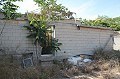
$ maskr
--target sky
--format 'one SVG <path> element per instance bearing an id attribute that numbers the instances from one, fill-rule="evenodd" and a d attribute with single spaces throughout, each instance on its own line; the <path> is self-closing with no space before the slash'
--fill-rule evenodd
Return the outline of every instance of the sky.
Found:
<path id="1" fill-rule="evenodd" d="M 120 0 L 57 0 L 57 3 L 60 4 L 61 4 L 67 8 L 71 11 L 76 13 L 76 16 L 74 13 L 74 17 L 77 18 L 90 19 L 94 19 L 98 17 L 99 16 L 104 16 L 104 15 L 113 18 L 111 17 L 116 17 L 120 16 Z M 18 12 L 24 13 L 28 11 L 28 12 L 33 11 L 37 11 L 39 10 L 35 10 L 39 8 L 36 4 L 35 6 L 36 3 L 32 1 L 34 0 L 23 0 L 23 2 L 17 2 L 15 3 L 21 7 L 19 8 Z"/>

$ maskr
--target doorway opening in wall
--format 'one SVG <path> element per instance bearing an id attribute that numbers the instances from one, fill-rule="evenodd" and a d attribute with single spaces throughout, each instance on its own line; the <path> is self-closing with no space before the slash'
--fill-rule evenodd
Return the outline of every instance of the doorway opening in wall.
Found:
<path id="1" fill-rule="evenodd" d="M 52 41 L 55 37 L 55 26 L 53 25 L 48 28 L 48 32 L 46 34 L 46 41 L 45 45 L 42 49 L 41 55 L 52 55 L 54 53 L 50 50 L 52 50 Z"/>

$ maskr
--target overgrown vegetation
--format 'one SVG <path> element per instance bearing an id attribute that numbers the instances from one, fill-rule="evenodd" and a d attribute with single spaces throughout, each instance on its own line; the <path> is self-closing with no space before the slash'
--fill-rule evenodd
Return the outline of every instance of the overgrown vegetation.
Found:
<path id="1" fill-rule="evenodd" d="M 19 66 L 21 65 L 16 64 L 18 63 L 12 62 L 9 60 L 8 59 L 8 58 L 11 59 L 11 56 L 8 55 L 8 56 L 1 57 L 4 59 L 0 60 L 0 79 L 49 79 L 49 78 L 53 79 L 51 78 L 54 74 L 55 73 L 51 71 L 54 69 L 46 69 L 48 70 L 44 69 L 43 68 L 42 73 L 40 70 L 42 69 L 40 67 L 36 67 L 36 66 L 30 68 L 24 69 L 21 67 Z"/>
<path id="2" fill-rule="evenodd" d="M 37 44 L 38 45 L 42 47 L 42 53 L 46 54 L 58 52 L 56 51 L 60 50 L 60 47 L 59 46 L 63 44 L 61 43 L 59 43 L 57 38 L 56 40 L 54 37 L 52 37 L 53 30 L 49 29 L 54 26 L 49 26 L 48 22 L 47 22 L 45 17 L 43 16 L 39 16 L 39 18 L 34 13 L 32 14 L 28 14 L 28 18 L 30 21 L 30 26 L 23 26 L 28 29 L 30 33 L 27 37 L 30 38 L 35 39 L 34 43 L 38 48 Z"/>
<path id="3" fill-rule="evenodd" d="M 113 50 L 111 51 L 103 51 L 103 49 L 99 48 L 97 49 L 94 51 L 93 50 L 94 53 L 93 58 L 94 60 L 98 60 L 103 59 L 104 60 L 108 60 L 108 61 L 112 59 L 116 59 L 120 60 L 120 51 Z"/>
<path id="4" fill-rule="evenodd" d="M 54 27 L 49 25 L 51 21 L 57 21 L 55 20 L 65 19 L 66 17 L 70 18 L 68 17 L 72 16 L 73 13 L 69 11 L 67 11 L 69 10 L 60 4 L 58 4 L 57 5 L 56 0 L 44 0 L 46 1 L 40 0 L 34 0 L 40 7 L 40 14 L 29 13 L 28 16 L 28 20 L 30 21 L 30 25 L 32 26 L 24 26 L 30 31 L 30 35 L 27 37 L 34 38 L 35 40 L 35 44 L 36 46 L 39 45 L 41 46 L 43 50 L 42 52 L 45 53 L 50 52 L 54 53 L 58 51 L 59 49 L 60 51 L 60 47 L 58 47 L 62 44 L 58 42 L 58 39 L 55 39 L 52 35 L 48 34 L 53 32 L 53 30 L 47 30 L 52 27 Z"/>
<path id="5" fill-rule="evenodd" d="M 97 79 L 119 79 L 120 77 L 120 66 L 119 57 L 120 53 L 119 51 L 110 51 L 111 53 L 108 53 L 108 51 L 100 52 L 102 51 L 97 49 L 95 52 L 94 57 L 94 61 L 93 61 L 90 63 L 83 63 L 83 66 L 75 66 L 71 64 L 70 64 L 65 60 L 62 62 L 58 61 L 54 61 L 54 62 L 55 63 L 50 66 L 37 66 L 31 67 L 24 69 L 19 65 L 21 64 L 17 62 L 21 60 L 18 60 L 19 58 L 11 54 L 12 55 L 10 55 L 6 53 L 10 51 L 4 51 L 5 54 L 4 55 L 0 55 L 0 79 L 56 79 L 61 78 L 59 79 L 65 78 L 80 79 L 92 79 L 90 78 Z M 3 52 L 3 51 L 4 50 L 0 51 L 1 52 Z M 107 58 L 104 56 L 108 56 Z M 111 52 L 115 52 L 113 53 Z M 99 58 L 98 56 L 99 54 Z M 105 54 L 102 54 L 103 53 Z"/>
<path id="6" fill-rule="evenodd" d="M 22 57 L 20 56 L 15 55 L 17 54 L 10 54 L 9 55 L 10 51 L 5 50 L 1 48 L 0 49 L 0 53 L 3 53 L 1 54 L 0 55 L 0 79 L 53 79 L 53 77 L 57 76 L 59 72 L 58 73 L 59 69 L 58 66 L 54 65 L 47 68 L 45 67 L 42 68 L 41 66 L 36 66 L 27 68 L 23 68 L 21 64 L 22 64 Z M 16 52 L 11 52 L 14 53 Z M 54 69 L 55 68 L 57 69 Z"/>
<path id="7" fill-rule="evenodd" d="M 56 63 L 49 67 L 43 67 L 37 66 L 31 67 L 24 69 L 21 66 L 21 57 L 20 59 L 12 54 L 7 54 L 11 52 L 1 49 L 0 50 L 0 79 L 54 79 L 61 78 L 61 79 L 64 77 L 76 79 L 91 79 L 89 78 L 97 79 L 95 78 L 104 79 L 120 79 L 120 51 L 104 51 L 100 49 L 95 50 L 93 57 L 93 62 L 91 63 L 83 63 L 83 66 L 74 66 L 70 64 L 66 61 L 58 62 L 60 61 L 53 61 L 56 62 Z M 59 49 L 60 51 L 59 45 L 60 47 L 61 43 L 59 43 L 57 39 L 52 39 L 50 43 L 46 34 L 53 32 L 50 30 L 48 30 L 50 21 L 55 21 L 60 19 L 69 18 L 72 16 L 72 12 L 68 11 L 65 7 L 60 4 L 56 4 L 56 0 L 34 0 L 41 8 L 41 12 L 40 14 L 36 14 L 32 13 L 28 14 L 28 18 L 30 21 L 30 25 L 32 26 L 25 26 L 30 32 L 29 38 L 34 38 L 35 40 L 35 42 L 34 42 L 36 46 L 39 45 L 44 48 L 45 52 L 46 50 L 53 53 L 58 51 Z M 7 20 L 11 19 L 15 19 L 17 17 L 16 9 L 17 11 L 18 6 L 15 5 L 11 2 L 20 1 L 22 0 L 1 0 L 0 5 L 3 5 L 3 8 L 1 10 L 4 14 Z M 88 23 L 90 25 L 98 25 L 106 27 L 111 27 L 115 29 L 116 30 L 120 30 L 118 25 L 119 23 L 119 19 L 117 20 L 116 21 L 117 24 L 115 24 L 111 21 L 113 20 L 108 20 L 111 18 L 100 18 L 102 19 L 95 21 L 90 22 L 92 23 Z M 102 22 L 106 20 L 111 22 Z M 107 23 L 111 23 L 112 24 L 111 26 Z M 85 25 L 88 22 L 84 23 Z M 15 53 L 17 52 L 13 52 L 11 53 Z"/>
<path id="8" fill-rule="evenodd" d="M 111 51 L 104 51 L 100 49 L 96 49 L 94 52 L 93 59 L 92 63 L 83 63 L 83 65 L 81 66 L 70 66 L 68 69 L 64 70 L 64 69 L 62 70 L 64 74 L 66 77 L 70 77 L 71 79 L 71 77 L 75 79 L 92 79 L 90 78 L 97 79 L 120 79 L 120 56 L 119 58 L 120 54 L 120 51 L 113 51 L 115 50 Z"/>
<path id="9" fill-rule="evenodd" d="M 104 16 L 97 16 L 99 17 L 94 20 L 87 20 L 85 19 L 81 20 L 81 24 L 91 26 L 98 26 L 105 27 L 109 27 L 115 30 L 115 31 L 119 31 L 120 29 L 120 17 L 108 18 L 110 17 Z"/>

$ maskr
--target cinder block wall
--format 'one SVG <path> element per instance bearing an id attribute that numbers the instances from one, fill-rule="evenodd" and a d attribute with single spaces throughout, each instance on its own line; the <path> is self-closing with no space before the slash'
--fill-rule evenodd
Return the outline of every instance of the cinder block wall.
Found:
<path id="1" fill-rule="evenodd" d="M 114 36 L 114 44 L 115 42 L 114 46 L 114 50 L 119 50 L 120 52 L 120 31 L 115 32 L 118 34 Z"/>
<path id="2" fill-rule="evenodd" d="M 55 36 L 62 44 L 62 46 L 60 46 L 61 50 L 56 53 L 56 56 L 68 56 L 80 54 L 92 54 L 92 51 L 97 48 L 101 47 L 105 47 L 106 42 L 107 42 L 110 37 L 111 34 L 113 34 L 113 31 L 109 30 L 98 29 L 88 28 L 80 27 L 80 31 L 74 23 L 70 23 L 66 22 L 62 23 L 63 22 L 57 22 L 59 23 L 54 23 L 56 27 L 55 28 Z M 9 20 L 5 22 L 5 20 L 0 20 L 0 32 L 1 32 L 3 27 L 4 27 L 3 31 L 0 37 L 0 47 L 2 48 L 9 49 L 11 51 L 18 51 L 15 53 L 19 54 L 33 52 L 35 53 L 36 48 L 35 47 L 33 43 L 33 40 L 26 38 L 29 32 L 22 26 L 27 25 L 29 25 L 30 24 L 26 21 L 15 21 Z M 106 49 L 108 49 L 108 50 L 113 48 L 113 42 L 111 38 L 108 44 L 107 43 Z M 5 25 L 5 28 L 4 26 Z"/>
<path id="3" fill-rule="evenodd" d="M 3 13 L 0 12 L 0 19 L 1 19 L 5 18 Z"/>
<path id="4" fill-rule="evenodd" d="M 1 32 L 3 28 L 3 31 L 0 37 L 0 47 L 7 50 L 12 51 L 10 52 L 15 51 L 16 51 L 16 55 L 17 54 L 27 53 L 34 52 L 35 52 L 35 47 L 32 40 L 31 40 L 25 37 L 28 35 L 29 32 L 25 29 L 27 28 L 22 27 L 25 25 L 29 25 L 30 24 L 26 21 L 21 21 L 9 20 L 5 21 L 7 20 L 0 20 L 0 32 Z M 14 54 L 15 52 L 13 52 Z"/>
<path id="5" fill-rule="evenodd" d="M 80 54 L 92 54 L 92 51 L 94 51 L 94 49 L 99 48 L 103 48 L 105 47 L 105 49 L 110 50 L 108 49 L 113 49 L 113 43 L 112 38 L 111 40 L 110 38 L 110 35 L 113 34 L 113 31 L 109 30 L 97 29 L 92 28 L 88 28 L 80 27 L 80 31 L 75 24 L 65 23 L 61 24 L 63 23 L 56 23 L 55 32 L 56 34 L 55 35 L 58 40 L 59 38 L 59 42 L 63 43 L 62 44 L 62 46 L 60 46 L 61 50 L 62 51 L 58 51 L 56 54 L 56 56 L 72 56 Z M 110 41 L 108 42 L 107 46 L 106 46 L 105 45 L 109 39 Z"/>

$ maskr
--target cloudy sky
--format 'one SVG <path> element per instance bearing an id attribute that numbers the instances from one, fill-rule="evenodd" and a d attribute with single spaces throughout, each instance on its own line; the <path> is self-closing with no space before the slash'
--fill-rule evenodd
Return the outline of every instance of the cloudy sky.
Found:
<path id="1" fill-rule="evenodd" d="M 76 17 L 78 18 L 82 17 L 80 18 L 89 19 L 93 19 L 97 18 L 98 15 L 103 16 L 101 15 L 105 15 L 109 17 L 115 17 L 120 16 L 120 0 L 57 0 L 57 3 L 60 4 L 64 5 L 66 7 L 71 11 L 76 13 Z M 32 1 L 34 0 L 25 0 L 22 2 L 17 2 L 16 5 L 17 3 L 20 7 L 18 11 L 19 12 L 24 13 L 28 11 L 29 12 L 34 10 L 37 11 L 36 9 L 38 9 L 38 6 L 34 4 L 36 3 Z"/>

